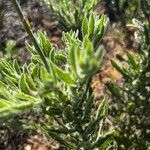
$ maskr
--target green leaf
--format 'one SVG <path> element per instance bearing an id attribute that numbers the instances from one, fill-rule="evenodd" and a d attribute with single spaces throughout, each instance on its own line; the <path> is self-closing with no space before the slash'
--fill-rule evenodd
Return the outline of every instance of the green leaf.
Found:
<path id="1" fill-rule="evenodd" d="M 111 63 L 114 68 L 119 72 L 126 78 L 130 78 L 130 77 L 127 73 L 127 72 L 122 69 L 116 62 L 112 60 Z"/>
<path id="2" fill-rule="evenodd" d="M 75 32 L 71 33 L 73 32 L 68 32 L 70 33 L 65 33 L 64 35 L 64 39 L 66 39 L 66 40 L 69 44 L 73 44 L 78 45 L 79 43 L 79 41 L 77 41 L 76 36 L 75 34 L 74 36 Z"/>
<path id="3" fill-rule="evenodd" d="M 86 53 L 85 54 L 89 56 L 92 55 L 94 48 L 93 47 L 93 43 L 91 42 L 87 36 L 86 35 L 83 39 L 83 49 Z"/>
<path id="4" fill-rule="evenodd" d="M 38 98 L 25 94 L 21 92 L 16 92 L 14 95 L 15 97 L 21 100 L 24 100 L 30 102 L 38 102 L 38 104 L 41 100 L 38 99 Z"/>
<path id="5" fill-rule="evenodd" d="M 11 96 L 11 95 L 8 90 L 9 89 L 6 89 L 0 88 L 0 97 L 6 100 L 10 98 Z"/>
<path id="6" fill-rule="evenodd" d="M 99 44 L 102 39 L 102 38 L 104 34 L 104 26 L 101 26 L 103 27 L 98 30 L 100 31 L 97 31 L 97 32 L 93 38 L 93 42 L 95 46 L 95 47 L 100 45 L 97 44 Z"/>
<path id="7" fill-rule="evenodd" d="M 20 75 L 21 74 L 21 70 L 19 65 L 16 59 L 13 61 L 13 67 L 18 74 Z"/>
<path id="8" fill-rule="evenodd" d="M 138 67 L 139 69 L 138 65 L 134 59 L 134 57 L 128 52 L 126 52 L 128 59 L 134 70 L 135 69 L 137 71 L 138 71 Z"/>
<path id="9" fill-rule="evenodd" d="M 12 67 L 9 63 L 10 62 L 5 61 L 7 60 L 4 60 L 0 61 L 1 72 L 6 73 L 4 74 L 12 77 L 15 78 L 16 77 L 14 73 L 14 71 Z"/>
<path id="10" fill-rule="evenodd" d="M 49 65 L 50 63 L 50 69 L 52 76 L 53 79 L 56 85 L 57 82 L 56 71 L 54 63 L 51 61 L 50 61 Z"/>
<path id="11" fill-rule="evenodd" d="M 59 53 L 58 54 L 56 53 L 54 57 L 54 61 L 52 61 L 53 63 L 59 66 L 59 65 L 66 64 L 68 60 L 67 61 L 67 56 L 65 54 Z"/>
<path id="12" fill-rule="evenodd" d="M 69 63 L 70 61 L 71 70 L 72 72 L 74 77 L 78 76 L 77 73 L 77 61 L 76 63 L 77 59 L 77 55 L 76 57 L 77 51 L 78 46 L 77 48 L 77 46 L 73 44 L 70 48 L 69 51 Z"/>
<path id="13" fill-rule="evenodd" d="M 33 55 L 32 58 L 31 58 L 33 63 L 36 64 L 43 64 L 43 63 L 40 56 L 38 55 Z"/>
<path id="14" fill-rule="evenodd" d="M 32 102 L 26 101 L 28 102 L 21 102 L 20 104 L 16 105 L 15 104 L 13 108 L 12 106 L 12 110 L 14 110 L 14 114 L 16 111 L 16 113 L 20 112 L 21 114 L 21 112 L 26 110 L 29 109 L 33 108 L 34 103 Z"/>
<path id="15" fill-rule="evenodd" d="M 102 136 L 98 138 L 98 139 L 94 145 L 93 144 L 93 149 L 96 148 L 98 148 L 103 145 L 106 141 L 110 140 L 113 141 L 112 139 L 109 139 L 113 136 L 114 132 L 115 131 L 111 131 Z"/>
<path id="16" fill-rule="evenodd" d="M 30 89 L 36 91 L 36 86 L 33 80 L 30 75 L 25 74 L 26 78 L 26 81 Z"/>
<path id="17" fill-rule="evenodd" d="M 5 76 L 5 78 L 9 78 L 9 81 L 10 79 L 13 83 L 17 84 L 18 83 L 18 79 L 16 79 L 16 78 L 11 76 L 5 72 L 2 71 L 3 76 Z"/>
<path id="18" fill-rule="evenodd" d="M 16 85 L 10 78 L 6 77 L 5 78 L 5 79 L 8 85 L 12 88 L 12 87 L 16 89 L 18 88 Z"/>
<path id="19" fill-rule="evenodd" d="M 31 75 L 33 79 L 39 78 L 39 64 L 37 64 L 32 68 Z"/>
<path id="20" fill-rule="evenodd" d="M 27 43 L 26 46 L 28 51 L 33 55 L 37 55 L 37 51 L 36 51 L 34 46 L 32 46 Z"/>
<path id="21" fill-rule="evenodd" d="M 95 59 L 98 60 L 101 64 L 102 60 L 102 59 L 105 53 L 104 48 L 103 46 L 99 46 L 94 54 Z"/>
<path id="22" fill-rule="evenodd" d="M 86 128 L 83 134 L 83 135 L 85 138 L 89 139 L 90 136 L 95 132 L 97 127 L 98 127 L 100 122 L 104 117 L 102 114 L 101 117 L 94 119 L 96 120 L 91 120 L 91 121 L 87 127 Z"/>
<path id="23" fill-rule="evenodd" d="M 72 78 L 70 73 L 65 71 L 64 71 L 55 65 L 54 65 L 57 75 L 57 76 L 67 84 L 71 85 L 72 87 L 75 83 L 75 82 Z"/>
<path id="24" fill-rule="evenodd" d="M 108 112 L 108 98 L 106 97 L 105 96 L 102 102 L 101 102 L 99 106 L 97 111 L 96 118 L 97 119 L 102 116 L 106 116 Z"/>
<path id="25" fill-rule="evenodd" d="M 40 45 L 42 46 L 42 49 L 46 57 L 48 57 L 51 51 L 52 47 L 51 43 L 50 42 L 46 36 L 46 33 L 38 32 L 38 36 L 40 41 Z"/>
<path id="26" fill-rule="evenodd" d="M 0 82 L 0 88 L 7 89 L 7 85 L 5 84 L 1 81 Z"/>
<path id="27" fill-rule="evenodd" d="M 48 132 L 51 137 L 55 140 L 61 143 L 61 144 L 66 146 L 71 149 L 75 149 L 73 145 L 69 143 L 62 138 L 60 138 L 62 137 L 54 132 L 49 132 L 51 131 Z"/>
<path id="28" fill-rule="evenodd" d="M 106 19 L 105 15 L 102 15 L 98 23 L 98 29 L 101 29 L 104 25 L 105 19 Z"/>
<path id="29" fill-rule="evenodd" d="M 4 68 L 10 71 L 10 72 L 14 72 L 13 68 L 9 62 L 7 60 L 3 59 L 1 62 L 1 64 L 3 67 Z"/>
<path id="30" fill-rule="evenodd" d="M 30 72 L 28 67 L 26 63 L 23 65 L 23 73 L 25 74 L 29 74 L 29 72 Z"/>
<path id="31" fill-rule="evenodd" d="M 93 12 L 90 16 L 89 23 L 89 35 L 93 34 L 94 33 L 95 21 Z"/>
<path id="32" fill-rule="evenodd" d="M 51 74 L 49 74 L 45 68 L 46 67 L 41 67 L 40 70 L 40 77 L 41 81 L 46 82 L 52 82 L 53 80 Z"/>
<path id="33" fill-rule="evenodd" d="M 120 90 L 119 87 L 118 87 L 113 83 L 112 82 L 108 82 L 106 85 L 109 90 L 112 94 L 118 98 L 122 97 L 121 96 Z"/>
<path id="34" fill-rule="evenodd" d="M 30 92 L 29 85 L 27 83 L 25 74 L 23 74 L 22 73 L 21 78 L 19 82 L 19 87 L 21 90 L 23 92 L 27 94 L 32 94 Z"/>
<path id="35" fill-rule="evenodd" d="M 6 100 L 2 99 L 0 99 L 0 108 L 5 108 L 10 106 L 11 105 L 7 103 Z"/>
<path id="36" fill-rule="evenodd" d="M 86 16 L 85 16 L 83 20 L 82 27 L 82 36 L 85 37 L 83 36 L 88 35 L 88 29 L 89 31 L 88 26 L 88 20 Z"/>

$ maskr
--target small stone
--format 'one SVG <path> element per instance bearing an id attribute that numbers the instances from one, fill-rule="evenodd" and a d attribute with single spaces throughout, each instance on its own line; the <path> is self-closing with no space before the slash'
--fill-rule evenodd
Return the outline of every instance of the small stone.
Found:
<path id="1" fill-rule="evenodd" d="M 26 145 L 24 148 L 24 150 L 32 150 L 31 145 Z"/>

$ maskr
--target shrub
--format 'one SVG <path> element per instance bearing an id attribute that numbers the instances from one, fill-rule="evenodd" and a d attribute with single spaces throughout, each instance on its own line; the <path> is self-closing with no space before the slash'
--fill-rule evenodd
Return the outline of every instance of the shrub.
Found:
<path id="1" fill-rule="evenodd" d="M 116 130 L 120 133 L 118 140 L 119 147 L 122 149 L 138 149 L 140 150 L 147 149 L 149 145 L 149 138 L 150 130 L 149 126 L 150 124 L 149 120 L 150 120 L 149 116 L 150 110 L 149 112 L 150 96 L 150 40 L 150 24 L 148 24 L 149 20 L 149 16 L 150 4 L 145 0 L 143 3 L 144 13 L 148 20 L 144 24 L 134 19 L 134 21 L 139 29 L 138 33 L 136 34 L 140 42 L 139 54 L 134 55 L 128 52 L 127 53 L 127 59 L 124 65 L 120 66 L 112 60 L 112 65 L 120 72 L 123 77 L 123 84 L 117 85 L 111 82 L 107 84 L 108 88 L 112 92 L 113 102 L 112 107 L 110 110 L 110 114 L 112 114 L 113 120 L 116 126 Z"/>
<path id="2" fill-rule="evenodd" d="M 132 18 L 139 15 L 140 7 L 141 4 L 140 0 L 134 0 L 130 1 L 126 0 L 106 0 L 108 1 L 103 1 L 105 2 L 106 10 L 109 16 L 110 16 L 110 20 L 113 21 L 121 21 L 122 23 L 126 23 L 127 21 L 131 21 Z"/>
<path id="3" fill-rule="evenodd" d="M 77 149 L 92 150 L 97 148 L 104 149 L 116 149 L 116 144 L 113 139 L 114 131 L 104 132 L 103 127 L 104 121 L 107 115 L 108 104 L 107 103 L 107 97 L 104 98 L 102 102 L 98 106 L 94 103 L 93 96 L 90 84 L 92 75 L 99 69 L 104 53 L 104 49 L 101 45 L 94 49 L 93 43 L 85 32 L 85 27 L 88 27 L 90 22 L 84 21 L 82 27 L 83 33 L 83 41 L 79 39 L 77 33 L 73 32 L 68 33 L 64 33 L 65 50 L 58 49 L 51 44 L 44 33 L 40 32 L 33 36 L 29 26 L 24 19 L 24 24 L 27 31 L 33 40 L 34 46 L 28 44 L 27 46 L 31 53 L 32 57 L 31 63 L 22 66 L 18 65 L 17 61 L 9 62 L 4 59 L 0 61 L 0 74 L 5 77 L 3 81 L 0 82 L 0 121 L 3 123 L 10 121 L 17 114 L 25 111 L 29 109 L 40 109 L 42 114 L 48 115 L 49 121 L 44 123 L 39 127 L 35 124 L 36 127 L 40 128 L 47 136 L 49 136 L 63 145 L 68 149 Z M 16 0 L 12 0 L 18 10 L 18 5 Z M 94 30 L 96 26 L 92 26 L 87 30 Z M 102 26 L 101 27 L 105 26 L 105 22 L 101 22 Z M 92 20 L 95 20 L 94 15 Z M 87 18 L 83 19 L 87 20 Z"/>
<path id="4" fill-rule="evenodd" d="M 85 15 L 89 16 L 92 12 L 93 14 L 94 9 L 100 0 L 56 0 L 58 1 L 52 0 L 41 0 L 52 10 L 53 16 L 53 17 L 57 19 L 63 28 L 64 31 L 69 31 L 71 30 L 76 31 L 78 28 L 79 32 L 79 37 L 81 37 L 81 28 L 82 21 Z"/>

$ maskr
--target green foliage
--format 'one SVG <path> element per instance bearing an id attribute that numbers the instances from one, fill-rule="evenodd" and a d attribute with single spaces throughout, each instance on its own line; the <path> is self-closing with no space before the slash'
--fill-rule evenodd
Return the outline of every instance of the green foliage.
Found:
<path id="1" fill-rule="evenodd" d="M 106 32 L 109 22 L 109 20 L 107 16 L 105 15 L 103 15 L 100 17 L 93 13 L 91 13 L 89 17 L 89 19 L 86 17 L 83 18 L 82 29 L 82 34 L 83 36 L 87 36 L 93 43 L 93 44 L 96 49 L 100 44 L 101 40 Z"/>
<path id="2" fill-rule="evenodd" d="M 29 66 L 24 65 L 21 69 L 16 60 L 12 61 L 14 62 L 9 62 L 4 59 L 3 58 L 0 62 L 0 70 L 1 78 L 4 77 L 0 83 L 0 111 L 1 113 L 0 118 L 3 119 L 4 117 L 11 116 L 11 118 L 13 114 L 18 114 L 16 113 L 21 112 L 38 104 L 42 101 L 40 97 L 38 95 L 37 91 L 34 91 L 37 89 L 34 89 L 34 82 L 31 77 L 33 70 L 33 68 L 31 69 L 32 64 Z M 31 73 L 29 71 L 30 68 Z M 27 71 L 28 69 L 28 73 Z"/>
<path id="3" fill-rule="evenodd" d="M 141 2 L 143 0 L 129 0 L 131 1 L 127 0 L 106 0 L 108 1 L 104 1 L 106 5 L 106 9 L 108 14 L 109 14 L 110 18 L 110 20 L 115 21 L 127 22 L 132 20 L 132 18 L 137 16 L 138 17 L 142 17 L 140 16 L 139 16 L 140 12 Z"/>
<path id="4" fill-rule="evenodd" d="M 148 0 L 142 0 L 144 1 L 141 0 L 141 7 L 143 12 L 145 16 L 149 22 L 150 25 L 150 1 Z"/>
<path id="5" fill-rule="evenodd" d="M 12 60 L 16 58 L 17 54 L 16 49 L 16 45 L 15 41 L 11 40 L 8 40 L 6 43 L 5 51 L 0 51 L 0 57 L 3 58 L 4 57 L 8 60 L 12 59 L 10 60 Z"/>
<path id="6" fill-rule="evenodd" d="M 141 45 L 140 50 L 140 54 L 134 55 L 128 52 L 127 53 L 127 59 L 124 65 L 120 66 L 112 60 L 112 64 L 116 69 L 123 77 L 123 83 L 119 85 L 117 85 L 111 82 L 107 84 L 108 88 L 111 92 L 113 97 L 113 102 L 111 110 L 110 108 L 110 113 L 114 119 L 114 124 L 117 125 L 116 129 L 121 134 L 118 138 L 118 142 L 120 149 L 138 149 L 140 150 L 147 149 L 149 144 L 150 124 L 149 120 L 150 120 L 149 116 L 150 110 L 149 108 L 150 104 L 150 25 L 146 23 L 146 24 L 140 22 L 136 20 L 134 20 L 139 29 L 138 33 L 138 37 L 140 40 Z"/>
<path id="7" fill-rule="evenodd" d="M 71 30 L 76 31 L 78 28 L 79 32 L 79 36 L 81 36 L 80 30 L 81 24 L 84 18 L 84 14 L 85 15 L 89 16 L 95 10 L 93 10 L 96 5 L 97 5 L 100 0 L 43 0 L 44 3 L 49 6 L 52 11 L 54 16 L 60 23 L 65 31 L 69 31 Z"/>
<path id="8" fill-rule="evenodd" d="M 128 21 L 132 19 L 133 17 L 137 16 L 140 11 L 140 7 L 141 3 L 140 0 L 134 0 L 130 1 L 124 0 L 120 0 L 119 9 L 123 14 L 122 13 L 123 16 L 121 17 L 123 17 Z"/>
<path id="9" fill-rule="evenodd" d="M 68 149 L 72 149 L 77 150 L 77 149 L 92 150 L 97 148 L 100 149 L 117 149 L 116 144 L 113 139 L 114 131 L 104 132 L 103 127 L 104 122 L 107 115 L 108 105 L 107 98 L 104 98 L 102 102 L 98 105 L 95 104 L 90 84 L 92 75 L 99 69 L 104 53 L 104 47 L 97 45 L 96 47 L 94 44 L 95 39 L 100 41 L 105 31 L 107 25 L 105 16 L 99 19 L 95 15 L 91 14 L 89 21 L 86 17 L 84 17 L 82 29 L 83 33 L 83 40 L 78 39 L 78 33 L 72 32 L 68 33 L 64 33 L 63 37 L 65 45 L 64 50 L 58 49 L 51 44 L 45 34 L 39 31 L 34 37 L 38 43 L 39 49 L 37 50 L 34 46 L 27 44 L 27 46 L 32 56 L 30 64 L 25 64 L 21 67 L 15 59 L 12 63 L 4 59 L 0 60 L 0 74 L 3 79 L 0 83 L 0 114 L 1 122 L 6 122 L 10 119 L 6 119 L 6 117 L 11 118 L 17 114 L 33 108 L 38 105 L 42 109 L 42 113 L 48 116 L 50 120 L 49 123 L 43 123 L 42 127 L 35 126 L 39 128 L 49 136 L 63 145 Z M 98 21 L 98 26 L 94 25 Z M 49 69 L 45 64 L 47 62 Z M 95 22 L 95 17 L 97 18 Z"/>

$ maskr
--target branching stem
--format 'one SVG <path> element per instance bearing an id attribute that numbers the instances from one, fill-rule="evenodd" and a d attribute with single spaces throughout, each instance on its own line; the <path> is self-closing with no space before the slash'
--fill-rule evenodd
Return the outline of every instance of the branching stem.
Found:
<path id="1" fill-rule="evenodd" d="M 42 60 L 45 65 L 46 68 L 49 73 L 50 71 L 49 66 L 47 62 L 46 58 L 43 53 L 38 44 L 33 34 L 33 33 L 30 28 L 30 24 L 29 24 L 27 19 L 23 14 L 23 12 L 18 1 L 16 0 L 11 0 L 18 14 L 18 15 L 20 18 L 23 24 L 25 29 L 32 41 L 36 50 L 40 56 Z"/>

